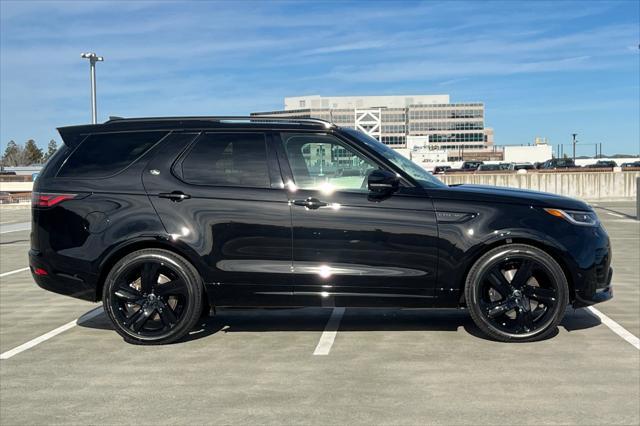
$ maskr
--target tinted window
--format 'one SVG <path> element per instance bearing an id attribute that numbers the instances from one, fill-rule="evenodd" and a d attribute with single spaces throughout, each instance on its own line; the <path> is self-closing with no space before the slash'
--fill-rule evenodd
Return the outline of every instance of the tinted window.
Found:
<path id="1" fill-rule="evenodd" d="M 130 133 L 118 133 L 89 135 L 70 156 L 56 175 L 62 177 L 95 178 L 104 178 L 115 174 L 123 170 L 146 152 L 167 133 L 165 132 L 134 132 Z"/>
<path id="2" fill-rule="evenodd" d="M 337 190 L 346 190 L 367 191 L 366 178 L 371 171 L 378 168 L 375 164 L 350 148 L 332 136 L 322 135 L 296 134 L 283 134 L 282 137 L 292 171 L 295 184 L 302 189 L 330 191 Z"/>
<path id="3" fill-rule="evenodd" d="M 258 133 L 229 133 L 225 134 L 207 134 L 199 138 L 182 163 L 182 176 L 184 181 L 192 184 L 218 186 L 238 186 L 266 188 L 270 186 L 268 170 L 265 135 Z"/>
<path id="4" fill-rule="evenodd" d="M 348 128 L 342 128 L 341 130 L 354 137 L 371 149 L 375 150 L 379 154 L 381 155 L 408 174 L 420 184 L 425 187 L 443 187 L 447 186 L 437 178 L 433 176 L 425 169 L 400 154 L 391 148 L 368 135 L 356 130 Z"/>

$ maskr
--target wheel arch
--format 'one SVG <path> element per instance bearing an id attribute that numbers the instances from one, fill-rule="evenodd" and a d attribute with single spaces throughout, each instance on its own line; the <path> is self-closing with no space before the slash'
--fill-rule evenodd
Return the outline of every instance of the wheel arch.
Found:
<path id="1" fill-rule="evenodd" d="M 472 267 L 480 257 L 489 251 L 497 247 L 515 244 L 523 244 L 535 247 L 549 254 L 560 265 L 567 280 L 569 291 L 569 302 L 573 302 L 575 298 L 575 293 L 574 278 L 562 248 L 550 240 L 547 240 L 530 235 L 512 235 L 514 236 L 505 237 L 485 242 L 472 253 L 466 261 L 464 270 L 459 284 L 460 298 L 459 302 L 461 306 L 466 305 L 465 296 L 465 286 L 467 277 Z"/>
<path id="2" fill-rule="evenodd" d="M 131 253 L 141 249 L 155 248 L 168 250 L 184 258 L 194 266 L 202 278 L 204 276 L 196 254 L 185 248 L 172 243 L 166 239 L 154 237 L 142 237 L 137 239 L 128 241 L 110 249 L 108 253 L 101 261 L 98 269 L 99 271 L 96 287 L 96 291 L 95 300 L 99 302 L 102 298 L 103 287 L 107 276 L 113 266 L 121 259 Z M 206 286 L 203 286 L 203 287 L 206 294 Z"/>

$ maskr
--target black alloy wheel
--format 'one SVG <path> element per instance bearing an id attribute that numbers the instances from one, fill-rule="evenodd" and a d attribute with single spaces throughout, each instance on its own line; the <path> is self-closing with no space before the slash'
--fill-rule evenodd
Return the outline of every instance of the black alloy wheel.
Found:
<path id="1" fill-rule="evenodd" d="M 203 290 L 200 277 L 194 267 L 183 258 L 169 251 L 158 249 L 144 249 L 127 255 L 113 266 L 106 280 L 103 292 L 103 304 L 117 332 L 131 343 L 152 344 L 170 343 L 181 338 L 193 328 L 201 313 Z"/>
<path id="2" fill-rule="evenodd" d="M 513 244 L 496 248 L 483 255 L 472 267 L 467 278 L 465 296 L 471 316 L 480 329 L 493 338 L 503 341 L 528 341 L 539 340 L 548 336 L 555 331 L 564 314 L 565 308 L 568 302 L 568 287 L 566 278 L 560 265 L 547 253 L 535 247 L 522 244 Z"/>

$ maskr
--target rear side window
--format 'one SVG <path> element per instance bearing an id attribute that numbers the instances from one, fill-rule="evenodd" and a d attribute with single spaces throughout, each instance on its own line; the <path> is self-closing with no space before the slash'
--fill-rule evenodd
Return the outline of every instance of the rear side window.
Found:
<path id="1" fill-rule="evenodd" d="M 81 178 L 103 178 L 111 176 L 122 171 L 145 153 L 167 133 L 165 132 L 132 132 L 128 133 L 96 134 L 88 136 L 64 163 L 56 176 L 60 177 Z"/>
<path id="2" fill-rule="evenodd" d="M 267 155 L 265 135 L 261 133 L 217 133 L 215 134 L 206 134 L 199 138 L 182 162 L 182 177 L 184 181 L 191 184 L 215 186 L 232 186 L 270 188 L 270 181 L 268 172 Z"/>

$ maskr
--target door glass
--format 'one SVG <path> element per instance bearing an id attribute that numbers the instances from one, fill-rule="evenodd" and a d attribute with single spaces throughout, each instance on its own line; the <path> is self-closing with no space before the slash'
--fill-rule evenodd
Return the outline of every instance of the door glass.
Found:
<path id="1" fill-rule="evenodd" d="M 268 171 L 265 136 L 260 133 L 211 133 L 201 137 L 182 162 L 182 177 L 187 183 L 199 185 L 249 187 L 266 188 L 270 186 Z"/>
<path id="2" fill-rule="evenodd" d="M 368 192 L 367 185 L 367 176 L 373 170 L 379 168 L 374 163 L 332 136 L 324 135 L 296 134 L 283 134 L 282 138 L 292 171 L 295 185 L 301 189 L 329 192 L 340 190 Z"/>

